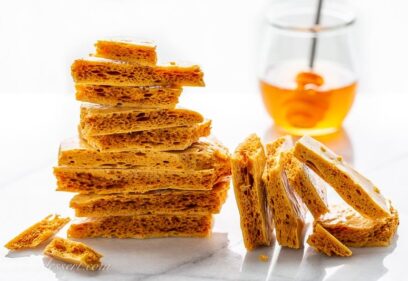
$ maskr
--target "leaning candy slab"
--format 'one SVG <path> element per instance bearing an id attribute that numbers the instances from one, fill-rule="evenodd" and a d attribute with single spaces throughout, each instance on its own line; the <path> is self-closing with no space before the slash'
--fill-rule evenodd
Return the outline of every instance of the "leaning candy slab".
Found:
<path id="1" fill-rule="evenodd" d="M 266 145 L 266 149 L 267 161 L 263 176 L 266 187 L 268 199 L 268 203 L 272 207 L 273 217 L 276 231 L 276 238 L 280 245 L 296 249 L 301 247 L 303 243 L 303 239 L 304 221 L 306 212 L 306 208 L 288 181 L 284 168 L 284 155 L 294 146 L 291 138 L 288 136 L 279 138 L 275 141 Z"/>
<path id="2" fill-rule="evenodd" d="M 327 194 L 326 189 L 327 183 L 323 181 L 320 177 L 313 173 L 309 168 L 294 157 L 292 151 L 282 154 L 285 173 L 289 183 L 294 189 L 297 194 L 305 204 L 315 219 L 321 215 L 328 212 L 329 210 L 327 202 Z"/>
<path id="3" fill-rule="evenodd" d="M 345 162 L 341 157 L 337 155 L 322 144 L 310 137 L 304 136 L 296 143 L 294 153 L 297 158 L 307 165 L 319 175 L 323 179 L 332 186 L 343 199 L 346 202 L 364 216 L 375 219 L 380 218 L 389 217 L 390 213 L 387 201 L 381 194 L 378 188 L 370 181 Z"/>
<path id="4" fill-rule="evenodd" d="M 273 224 L 271 211 L 266 201 L 266 193 L 264 184 L 261 179 L 266 160 L 265 153 L 262 144 L 258 136 L 254 135 L 250 135 L 244 142 L 240 144 L 234 153 L 232 159 L 232 170 L 235 195 L 240 215 L 240 221 L 245 247 L 250 250 L 260 246 L 270 246 L 273 240 Z"/>

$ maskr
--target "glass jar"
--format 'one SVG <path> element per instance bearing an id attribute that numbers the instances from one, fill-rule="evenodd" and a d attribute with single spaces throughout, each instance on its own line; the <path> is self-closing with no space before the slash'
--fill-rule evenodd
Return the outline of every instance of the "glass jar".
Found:
<path id="1" fill-rule="evenodd" d="M 352 9 L 344 4 L 339 5 L 337 1 L 324 1 L 320 17 L 320 24 L 315 25 L 317 1 L 305 1 L 287 0 L 274 2 L 267 10 L 262 39 L 259 77 L 260 87 L 266 109 L 274 121 L 277 128 L 294 135 L 321 135 L 333 133 L 340 128 L 353 103 L 357 87 L 357 78 L 355 67 L 353 28 L 355 21 L 355 14 Z"/>

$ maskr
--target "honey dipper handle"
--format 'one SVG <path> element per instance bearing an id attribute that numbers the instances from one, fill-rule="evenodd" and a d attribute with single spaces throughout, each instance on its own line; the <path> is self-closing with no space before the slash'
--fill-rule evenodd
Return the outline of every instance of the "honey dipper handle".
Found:
<path id="1" fill-rule="evenodd" d="M 320 24 L 321 18 L 321 13 L 323 4 L 323 0 L 318 0 L 315 17 L 313 30 L 314 34 L 312 39 L 311 46 L 309 61 L 309 66 L 312 71 L 314 67 L 314 65 L 318 41 L 317 34 L 317 29 Z"/>

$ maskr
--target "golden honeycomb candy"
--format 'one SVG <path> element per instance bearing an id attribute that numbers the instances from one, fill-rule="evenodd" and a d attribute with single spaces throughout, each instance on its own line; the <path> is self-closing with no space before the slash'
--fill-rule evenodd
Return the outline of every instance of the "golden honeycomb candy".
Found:
<path id="1" fill-rule="evenodd" d="M 304 223 L 306 209 L 303 203 L 295 192 L 287 178 L 285 171 L 283 155 L 293 147 L 292 139 L 288 136 L 279 138 L 273 142 L 266 145 L 266 151 L 267 159 L 263 179 L 265 183 L 268 197 L 268 203 L 272 208 L 274 222 L 277 241 L 280 245 L 298 249 L 303 245 Z"/>
<path id="2" fill-rule="evenodd" d="M 102 255 L 90 247 L 83 243 L 62 238 L 56 237 L 47 245 L 44 251 L 44 254 L 58 260 L 77 265 L 82 267 L 88 270 L 96 270 L 100 268 L 101 264 L 100 260 Z"/>
<path id="3" fill-rule="evenodd" d="M 91 135 L 104 135 L 142 131 L 175 127 L 192 126 L 204 121 L 203 116 L 199 113 L 192 110 L 184 109 L 141 109 L 129 107 L 115 107 L 98 105 L 85 103 L 81 107 L 80 121 L 81 133 L 86 136 Z"/>
<path id="4" fill-rule="evenodd" d="M 303 136 L 295 145 L 294 155 L 301 161 L 307 165 L 324 180 L 331 185 L 342 198 L 351 206 L 364 216 L 371 218 L 382 218 L 390 216 L 389 207 L 385 198 L 381 194 L 376 186 L 369 180 L 359 173 L 339 156 L 322 144 L 308 136 Z"/>
<path id="5" fill-rule="evenodd" d="M 95 44 L 96 51 L 94 56 L 115 60 L 124 61 L 132 63 L 155 65 L 157 61 L 156 46 L 153 42 L 143 41 L 127 40 L 123 40 L 105 39 L 103 40 L 98 40 Z"/>
<path id="6" fill-rule="evenodd" d="M 188 214 L 179 215 L 169 214 L 153 214 L 149 215 L 129 216 L 116 216 L 85 219 L 71 224 L 68 230 L 68 237 L 75 238 L 93 238 L 97 237 L 114 238 L 133 238 L 142 239 L 164 237 L 208 237 L 211 233 L 213 219 L 211 214 L 196 215 Z"/>
<path id="7" fill-rule="evenodd" d="M 135 64 L 119 61 L 93 57 L 81 59 L 75 60 L 71 67 L 71 73 L 75 83 L 80 84 L 123 86 L 204 86 L 203 73 L 198 65 L 180 65 L 172 63 L 164 65 L 155 65 L 155 66 Z"/>
<path id="8" fill-rule="evenodd" d="M 338 256 L 347 257 L 352 255 L 352 251 L 332 235 L 318 223 L 314 225 L 313 233 L 307 238 L 307 243 L 317 251 L 326 254 L 327 256 L 331 256 L 335 255 Z"/>
<path id="9" fill-rule="evenodd" d="M 25 249 L 34 248 L 38 246 L 47 240 L 52 236 L 56 234 L 59 230 L 67 224 L 71 220 L 68 218 L 62 218 L 58 215 L 49 215 L 42 220 L 29 227 L 14 238 L 4 246 L 10 250 L 21 250 Z"/>
<path id="10" fill-rule="evenodd" d="M 266 162 L 265 153 L 262 144 L 258 136 L 254 135 L 250 135 L 236 149 L 232 157 L 232 169 L 235 198 L 237 203 L 240 215 L 240 221 L 245 247 L 250 250 L 260 246 L 270 246 L 273 240 L 273 228 L 272 213 L 266 201 L 266 193 L 264 184 L 262 181 L 262 173 Z"/>

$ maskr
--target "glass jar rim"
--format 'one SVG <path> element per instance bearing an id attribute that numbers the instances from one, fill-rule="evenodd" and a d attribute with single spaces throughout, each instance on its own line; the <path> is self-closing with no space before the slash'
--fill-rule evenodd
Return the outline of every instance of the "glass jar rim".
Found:
<path id="1" fill-rule="evenodd" d="M 302 1 L 302 5 L 296 7 L 296 10 L 292 5 L 294 4 L 289 1 L 284 1 L 287 3 L 280 3 L 280 2 L 271 4 L 266 15 L 266 19 L 269 25 L 279 30 L 304 33 L 312 33 L 314 34 L 329 31 L 337 31 L 342 30 L 355 24 L 356 20 L 356 15 L 351 6 L 342 5 L 330 3 L 330 2 L 323 6 L 322 15 L 323 18 L 329 16 L 338 19 L 340 22 L 329 24 L 325 24 L 325 23 L 317 25 L 311 24 L 294 24 L 281 19 L 286 16 L 304 15 L 311 12 L 315 12 L 311 2 Z M 314 13 L 311 13 L 311 19 L 313 20 Z"/>

